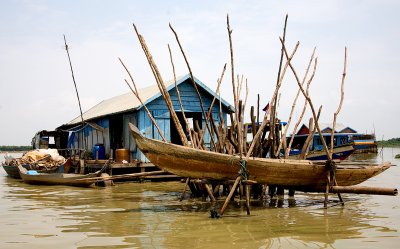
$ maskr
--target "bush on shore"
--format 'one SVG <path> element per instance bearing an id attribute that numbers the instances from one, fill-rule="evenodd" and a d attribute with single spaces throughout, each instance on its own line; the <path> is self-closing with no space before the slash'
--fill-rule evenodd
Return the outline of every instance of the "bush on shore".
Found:
<path id="1" fill-rule="evenodd" d="M 0 146 L 0 152 L 4 152 L 19 151 L 27 151 L 32 150 L 32 146 Z"/>

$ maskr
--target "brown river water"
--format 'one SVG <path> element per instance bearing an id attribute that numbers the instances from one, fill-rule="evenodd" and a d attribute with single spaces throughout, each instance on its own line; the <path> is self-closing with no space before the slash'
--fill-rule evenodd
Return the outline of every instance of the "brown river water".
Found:
<path id="1" fill-rule="evenodd" d="M 400 248 L 400 196 L 387 196 L 343 194 L 345 205 L 341 206 L 336 195 L 331 195 L 328 209 L 323 209 L 323 195 L 297 192 L 294 198 L 269 199 L 252 203 L 250 216 L 246 215 L 245 205 L 237 200 L 229 205 L 223 217 L 219 219 L 210 218 L 211 203 L 200 199 L 187 199 L 179 201 L 184 184 L 179 182 L 147 183 L 124 182 L 112 187 L 79 188 L 60 186 L 31 186 L 20 181 L 6 177 L 4 170 L 0 167 L 0 248 L 128 248 L 294 248 Z M 391 161 L 395 166 L 378 176 L 367 181 L 363 185 L 400 188 L 400 159 L 394 159 L 396 154 L 400 154 L 400 148 L 385 148 L 377 155 L 359 155 L 355 158 L 370 161 Z M 3 161 L 4 154 L 0 154 L 0 161 Z M 222 200 L 216 205 L 222 205 Z"/>

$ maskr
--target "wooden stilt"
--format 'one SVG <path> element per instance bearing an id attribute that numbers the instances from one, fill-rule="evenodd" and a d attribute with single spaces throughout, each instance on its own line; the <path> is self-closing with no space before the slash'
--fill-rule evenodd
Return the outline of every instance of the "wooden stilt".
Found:
<path id="1" fill-rule="evenodd" d="M 246 202 L 246 205 L 247 215 L 250 215 L 250 185 L 245 185 Z"/>
<path id="2" fill-rule="evenodd" d="M 330 171 L 328 171 L 327 174 L 327 179 L 326 190 L 324 194 L 324 207 L 326 210 L 328 202 L 328 197 L 330 185 Z"/>
<path id="3" fill-rule="evenodd" d="M 208 194 L 208 195 L 213 203 L 214 202 L 216 201 L 216 200 L 211 189 L 208 184 L 204 184 L 204 186 Z"/>
<path id="4" fill-rule="evenodd" d="M 343 206 L 344 206 L 344 202 L 342 198 L 340 193 L 337 193 L 339 200 L 342 205 Z M 337 186 L 337 182 L 335 177 L 334 180 L 334 186 Z"/>
<path id="5" fill-rule="evenodd" d="M 284 195 L 284 188 L 280 186 L 278 186 L 277 189 L 277 195 L 282 196 Z"/>
<path id="6" fill-rule="evenodd" d="M 190 180 L 189 176 L 186 180 L 184 188 L 181 196 L 180 200 L 181 202 L 184 198 L 185 193 L 189 182 Z"/>
<path id="7" fill-rule="evenodd" d="M 230 192 L 225 201 L 221 209 L 220 210 L 220 215 L 224 215 L 223 214 L 231 198 L 236 190 L 237 187 L 241 179 L 241 176 L 238 176 L 235 181 Z"/>
<path id="8" fill-rule="evenodd" d="M 218 197 L 219 195 L 220 197 L 220 187 L 221 185 L 220 184 L 216 184 L 213 188 L 213 195 Z"/>

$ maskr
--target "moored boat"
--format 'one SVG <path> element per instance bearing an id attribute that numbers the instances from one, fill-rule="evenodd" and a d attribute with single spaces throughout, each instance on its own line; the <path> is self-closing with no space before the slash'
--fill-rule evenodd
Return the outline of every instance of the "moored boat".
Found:
<path id="1" fill-rule="evenodd" d="M 332 159 L 337 160 L 344 160 L 350 156 L 355 151 L 354 147 L 350 144 L 345 144 L 347 145 L 342 145 L 335 147 L 334 148 L 332 156 Z M 326 160 L 328 159 L 325 151 L 323 150 L 314 150 L 312 151 L 311 151 L 307 154 L 305 159 L 310 160 Z M 294 159 L 299 159 L 301 152 L 301 150 L 292 149 L 290 152 L 289 158 Z"/>
<path id="2" fill-rule="evenodd" d="M 375 136 L 375 134 L 355 134 L 357 135 L 353 135 L 352 138 L 351 138 L 354 144 L 355 150 L 356 148 L 356 153 L 376 153 L 378 152 L 378 148 Z"/>
<path id="3" fill-rule="evenodd" d="M 20 173 L 17 165 L 7 165 L 3 163 L 2 166 L 5 171 L 9 177 L 16 179 L 21 179 Z M 38 170 L 37 171 L 37 172 L 44 173 L 48 173 L 63 172 L 64 167 L 53 167 L 53 168 Z M 31 165 L 27 164 L 25 164 L 21 166 L 28 170 L 32 170 Z"/>
<path id="4" fill-rule="evenodd" d="M 242 159 L 238 156 L 219 153 L 186 147 L 143 137 L 134 125 L 129 124 L 132 135 L 138 147 L 153 164 L 168 172 L 181 176 L 195 178 L 218 180 L 227 180 L 236 178 L 240 170 Z M 246 163 L 246 168 L 248 172 L 248 179 L 262 184 L 275 185 L 311 190 L 321 190 L 326 184 L 326 169 L 325 162 L 305 160 L 282 159 L 254 158 L 250 157 Z M 380 164 L 371 164 L 352 162 L 342 162 L 337 164 L 336 177 L 337 184 L 340 186 L 352 186 L 363 182 L 370 178 L 375 176 L 391 167 L 391 162 L 387 162 Z"/>
<path id="5" fill-rule="evenodd" d="M 5 161 L 0 164 L 4 169 L 9 177 L 17 179 L 21 179 L 21 177 L 18 168 L 19 164 L 28 170 L 35 170 L 41 173 L 53 173 L 57 172 L 61 173 L 68 172 L 70 168 L 71 159 L 66 159 L 58 154 L 57 150 L 53 149 L 39 149 L 37 150 L 33 150 L 26 152 L 23 156 L 19 158 L 15 158 L 9 155 L 5 155 Z"/>
<path id="6" fill-rule="evenodd" d="M 98 171 L 84 175 L 67 173 L 40 173 L 34 170 L 29 170 L 29 171 L 25 168 L 19 165 L 18 167 L 20 175 L 22 179 L 25 183 L 37 185 L 63 185 L 81 187 L 88 187 L 95 183 L 95 182 L 99 181 L 99 177 L 102 171 Z"/>

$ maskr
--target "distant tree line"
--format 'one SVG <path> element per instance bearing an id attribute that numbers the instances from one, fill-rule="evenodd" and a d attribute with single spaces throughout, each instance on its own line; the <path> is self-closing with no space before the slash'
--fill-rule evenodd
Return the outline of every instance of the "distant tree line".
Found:
<path id="1" fill-rule="evenodd" d="M 391 139 L 379 141 L 376 142 L 378 142 L 378 146 L 383 147 L 400 147 L 400 138 L 393 138 Z"/>
<path id="2" fill-rule="evenodd" d="M 32 150 L 32 146 L 6 146 L 2 145 L 4 146 L 0 146 L 0 151 L 27 151 Z"/>

